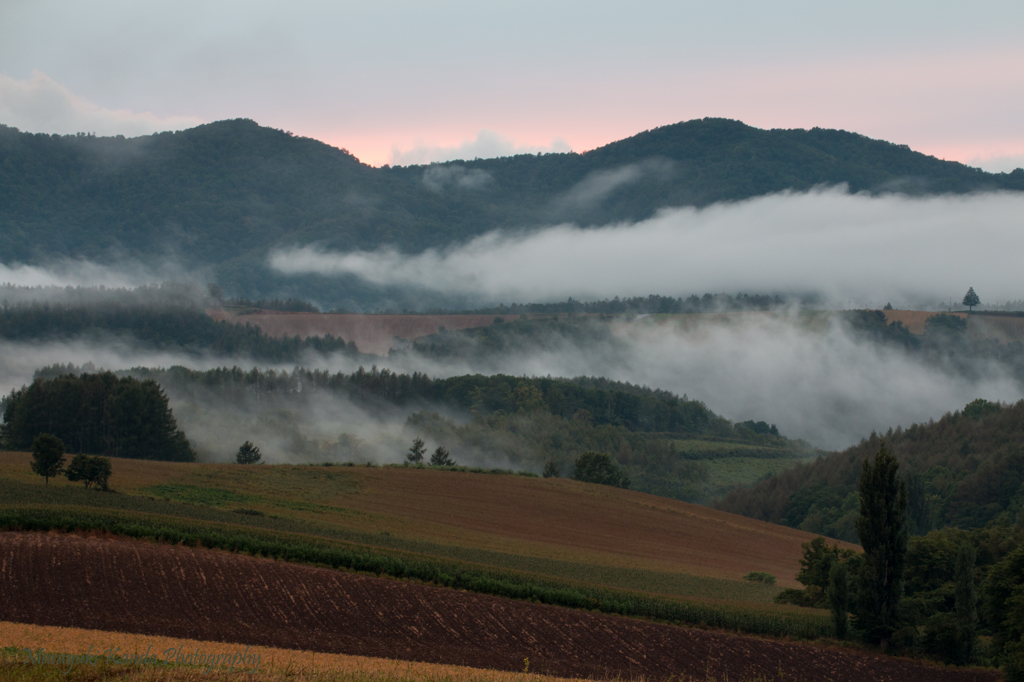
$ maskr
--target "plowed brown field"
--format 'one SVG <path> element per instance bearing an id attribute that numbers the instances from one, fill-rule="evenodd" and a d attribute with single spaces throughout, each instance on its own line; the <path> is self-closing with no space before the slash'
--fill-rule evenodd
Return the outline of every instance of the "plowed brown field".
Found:
<path id="1" fill-rule="evenodd" d="M 3 531 L 0 535 L 0 620 L 155 635 L 522 671 L 527 656 L 532 671 L 578 677 L 643 676 L 652 679 L 686 676 L 718 679 L 859 680 L 997 680 L 998 674 L 924 667 L 911 662 L 831 649 L 703 631 L 503 599 L 220 552 L 142 542 Z"/>
<path id="2" fill-rule="evenodd" d="M 816 537 L 806 532 L 676 500 L 565 479 L 537 479 L 487 475 L 453 476 L 444 472 L 400 469 L 358 470 L 362 494 L 349 498 L 348 504 L 357 509 L 414 520 L 562 550 L 561 556 L 584 556 L 594 562 L 613 563 L 597 557 L 615 555 L 617 564 L 739 580 L 750 571 L 768 571 L 787 587 L 800 587 L 794 576 L 799 572 L 802 544 Z"/>

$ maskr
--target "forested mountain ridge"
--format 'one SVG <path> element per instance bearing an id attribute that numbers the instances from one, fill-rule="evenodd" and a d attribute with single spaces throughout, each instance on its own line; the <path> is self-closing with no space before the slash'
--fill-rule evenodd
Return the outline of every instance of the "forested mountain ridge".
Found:
<path id="1" fill-rule="evenodd" d="M 941 527 L 977 528 L 1002 519 L 1011 524 L 1024 518 L 1024 400 L 1012 405 L 1001 405 L 979 399 L 935 422 L 900 428 L 881 435 L 874 433 L 855 446 L 778 474 L 750 487 L 733 491 L 715 506 L 723 510 L 856 542 L 854 522 L 858 513 L 857 486 L 863 461 L 877 452 L 884 439 L 901 463 L 900 473 L 907 477 L 910 494 L 910 513 L 913 529 L 920 534 Z"/>
<path id="2" fill-rule="evenodd" d="M 32 263 L 63 256 L 103 260 L 115 254 L 144 260 L 172 256 L 187 268 L 213 266 L 229 294 L 253 296 L 277 293 L 281 283 L 266 278 L 265 259 L 271 247 L 316 242 L 335 249 L 370 249 L 389 244 L 407 252 L 458 242 L 497 228 L 535 227 L 569 221 L 586 225 L 647 218 L 661 208 L 737 200 L 783 190 L 847 183 L 852 191 L 965 192 L 987 189 L 1024 190 L 1024 171 L 998 175 L 913 152 L 907 147 L 835 130 L 761 130 L 725 118 L 696 120 L 654 129 L 585 153 L 530 155 L 419 166 L 373 168 L 343 150 L 240 119 L 131 139 L 31 134 L 0 125 L 0 251 L 6 260 Z"/>

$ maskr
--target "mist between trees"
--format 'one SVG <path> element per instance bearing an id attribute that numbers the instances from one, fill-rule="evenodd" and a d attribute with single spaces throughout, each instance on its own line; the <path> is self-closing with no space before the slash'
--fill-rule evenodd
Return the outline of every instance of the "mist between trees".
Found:
<path id="1" fill-rule="evenodd" d="M 346 372 L 378 362 L 399 373 L 423 372 L 442 377 L 475 373 L 538 376 L 604 376 L 698 397 L 732 420 L 774 423 L 783 433 L 825 448 L 845 448 L 869 432 L 925 420 L 983 396 L 993 400 L 1019 400 L 1024 361 L 1021 344 L 981 338 L 957 326 L 959 318 L 944 318 L 950 324 L 930 324 L 924 335 L 912 334 L 899 324 L 889 325 L 878 311 L 827 312 L 794 309 L 671 318 L 626 315 L 534 320 L 509 319 L 478 330 L 446 331 L 408 343 L 385 359 L 360 355 L 341 338 L 273 339 L 248 326 L 213 322 L 202 314 L 203 292 L 193 289 L 177 306 L 135 305 L 129 299 L 162 296 L 163 287 L 124 293 L 53 289 L 44 291 L 53 301 L 11 302 L 0 318 L 0 377 L 7 391 L 28 381 L 37 367 L 71 361 L 122 370 L 137 366 L 187 365 L 193 368 L 266 365 L 279 369 L 299 365 Z M 345 420 L 335 419 L 329 431 L 315 434 L 318 440 L 335 440 L 341 431 L 353 433 Z M 99 301 L 96 306 L 75 303 L 80 298 Z M 242 432 L 234 448 L 248 437 Z"/>
<path id="2" fill-rule="evenodd" d="M 421 436 L 431 447 L 443 446 L 463 465 L 525 469 L 539 474 L 547 462 L 555 462 L 564 475 L 571 475 L 574 461 L 587 450 L 612 454 L 637 489 L 683 499 L 702 500 L 709 496 L 707 458 L 738 456 L 773 458 L 811 452 L 806 444 L 787 439 L 766 422 L 733 423 L 709 410 L 703 403 L 666 392 L 598 378 L 561 379 L 471 375 L 434 380 L 420 373 L 404 374 L 373 368 L 347 374 L 297 368 L 293 371 L 222 369 L 199 371 L 174 366 L 167 370 L 137 368 L 119 373 L 164 387 L 177 420 L 203 461 L 231 461 L 241 442 L 250 441 L 260 448 L 268 462 L 402 462 L 412 436 Z M 41 369 L 29 394 L 81 372 L 80 367 L 60 365 Z M 7 405 L 16 405 L 21 391 L 8 396 Z"/>

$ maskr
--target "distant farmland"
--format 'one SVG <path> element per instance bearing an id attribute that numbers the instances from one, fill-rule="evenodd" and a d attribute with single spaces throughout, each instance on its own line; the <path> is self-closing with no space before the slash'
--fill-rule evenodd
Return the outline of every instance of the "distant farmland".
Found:
<path id="1" fill-rule="evenodd" d="M 270 336 L 278 338 L 298 336 L 303 338 L 330 334 L 354 342 L 361 352 L 385 356 L 394 347 L 396 338 L 409 341 L 436 333 L 441 329 L 455 330 L 479 328 L 493 324 L 496 318 L 512 321 L 521 317 L 471 314 L 419 315 L 383 314 L 342 314 L 268 311 L 237 312 L 210 309 L 206 312 L 215 319 L 254 325 Z M 1024 317 L 1000 316 L 954 312 L 949 314 L 968 319 L 968 330 L 973 338 L 993 338 L 1005 343 L 1024 340 Z M 701 326 L 708 323 L 728 326 L 754 317 L 777 316 L 784 314 L 770 311 L 654 315 L 641 316 L 646 323 L 662 324 L 672 322 L 681 330 L 690 333 L 699 331 Z M 932 311 L 893 310 L 884 312 L 887 323 L 900 322 L 913 334 L 923 334 L 927 318 L 943 313 Z M 834 311 L 805 311 L 800 314 L 799 323 L 808 330 L 825 331 Z M 527 319 L 565 319 L 569 315 L 563 314 L 527 314 Z"/>

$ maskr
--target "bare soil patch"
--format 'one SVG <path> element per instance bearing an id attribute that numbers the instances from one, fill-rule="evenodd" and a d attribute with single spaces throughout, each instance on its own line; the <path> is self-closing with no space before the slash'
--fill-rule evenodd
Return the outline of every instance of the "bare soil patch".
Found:
<path id="1" fill-rule="evenodd" d="M 737 636 L 522 602 L 215 551 L 126 540 L 5 531 L 0 534 L 0 620 L 377 657 L 518 671 L 529 656 L 531 671 L 575 677 L 621 677 L 721 679 L 769 678 L 847 681 L 999 680 L 997 673 L 943 669 L 843 650 Z"/>
<path id="2" fill-rule="evenodd" d="M 901 322 L 912 334 L 924 334 L 927 319 L 938 314 L 947 314 L 963 318 L 967 318 L 967 313 L 944 313 L 932 311 L 892 310 L 883 311 L 886 319 L 887 325 L 897 321 Z"/>

